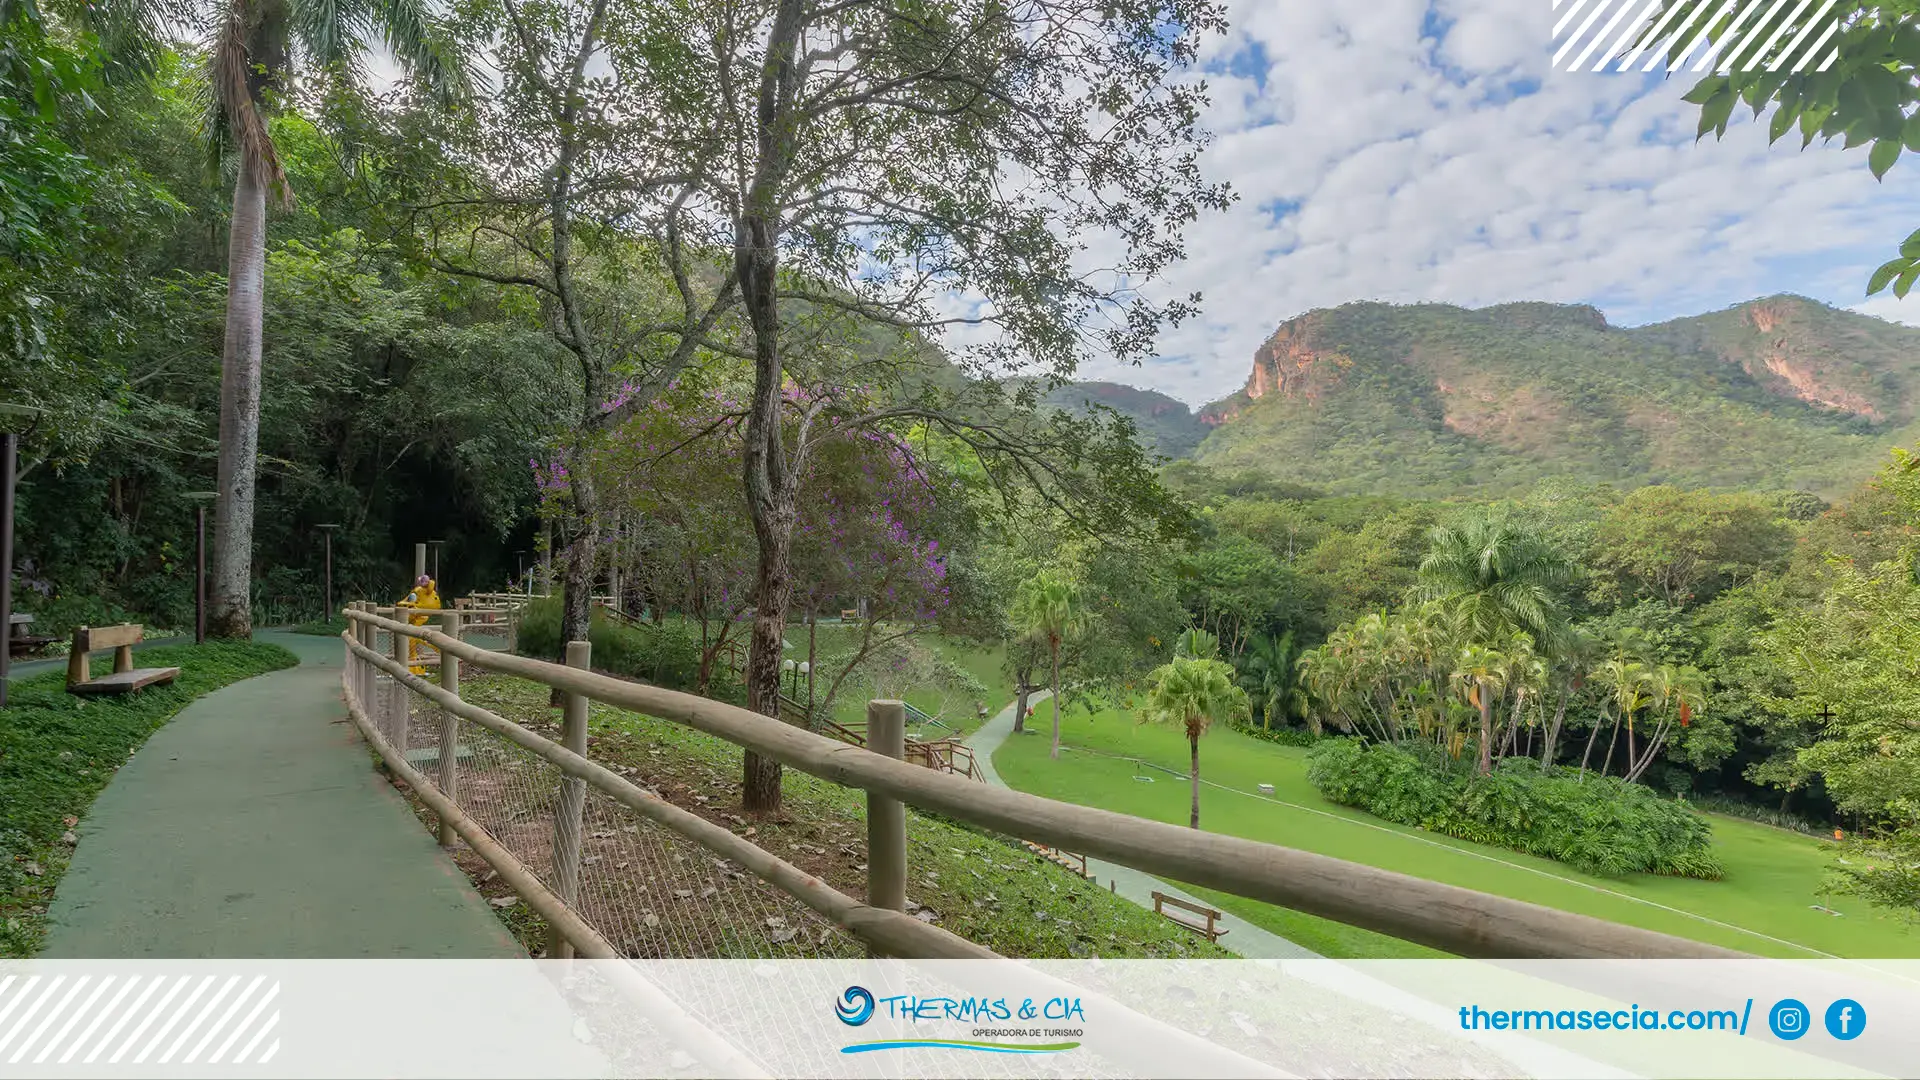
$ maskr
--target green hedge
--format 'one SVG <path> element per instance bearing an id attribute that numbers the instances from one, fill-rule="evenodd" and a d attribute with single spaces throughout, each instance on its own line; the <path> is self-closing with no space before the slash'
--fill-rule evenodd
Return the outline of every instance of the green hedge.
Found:
<path id="1" fill-rule="evenodd" d="M 678 622 L 632 626 L 614 621 L 596 610 L 588 635 L 592 646 L 592 666 L 601 671 L 642 679 L 657 686 L 692 692 L 697 688 L 701 649 L 698 639 L 688 626 Z M 561 609 L 558 597 L 534 601 L 521 613 L 517 633 L 517 650 L 527 655 L 555 661 L 563 660 L 564 652 L 560 631 Z M 711 675 L 710 696 L 731 700 L 739 695 L 729 693 L 736 677 L 718 660 Z"/>
<path id="2" fill-rule="evenodd" d="M 1530 759 L 1508 759 L 1486 778 L 1464 773 L 1400 747 L 1365 745 L 1351 738 L 1322 741 L 1308 753 L 1308 780 L 1329 799 L 1384 819 L 1459 838 L 1549 858 L 1597 875 L 1622 875 L 1633 871 L 1718 880 L 1723 870 L 1711 851 L 1710 824 L 1680 801 L 1664 799 L 1643 786 L 1560 768 L 1544 772 Z"/>
<path id="3" fill-rule="evenodd" d="M 1252 724 L 1234 723 L 1232 728 L 1255 739 L 1293 747 L 1311 747 L 1323 740 L 1307 729 L 1288 727 L 1263 727 Z"/>

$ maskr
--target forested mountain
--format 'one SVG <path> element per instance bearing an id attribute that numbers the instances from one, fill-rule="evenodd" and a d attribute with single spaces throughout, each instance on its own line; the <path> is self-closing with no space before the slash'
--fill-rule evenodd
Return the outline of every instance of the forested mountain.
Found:
<path id="1" fill-rule="evenodd" d="M 1519 303 L 1472 310 L 1452 306 L 1361 303 L 1308 313 L 1285 323 L 1258 351 L 1244 389 L 1201 410 L 1195 421 L 1209 430 L 1192 455 L 1204 464 L 1347 492 L 1428 496 L 1495 495 L 1519 491 L 1546 477 L 1612 483 L 1801 490 L 1827 495 L 1852 487 L 1874 471 L 1890 445 L 1912 443 L 1920 432 L 1920 331 L 1794 296 L 1776 296 L 1714 313 L 1633 329 L 1613 327 L 1593 307 Z M 1164 407 L 1154 394 L 1101 384 L 1082 384 L 1088 396 L 1132 414 L 1147 439 L 1174 453 L 1188 429 L 1185 409 Z"/>
<path id="2" fill-rule="evenodd" d="M 1170 458 L 1183 458 L 1191 455 L 1209 432 L 1185 403 L 1156 391 L 1107 382 L 1076 382 L 1054 390 L 1045 398 L 1048 403 L 1083 415 L 1093 407 L 1109 408 L 1132 419 L 1143 447 Z"/>

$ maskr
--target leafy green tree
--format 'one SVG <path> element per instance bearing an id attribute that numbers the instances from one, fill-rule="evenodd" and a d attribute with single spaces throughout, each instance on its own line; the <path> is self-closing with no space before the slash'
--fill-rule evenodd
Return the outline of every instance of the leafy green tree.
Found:
<path id="1" fill-rule="evenodd" d="M 1560 590 L 1571 573 L 1565 558 L 1541 537 L 1501 514 L 1482 514 L 1433 529 L 1429 549 L 1420 566 L 1414 596 L 1444 610 L 1471 640 L 1489 644 L 1504 642 L 1516 633 L 1525 633 L 1550 655 L 1564 634 L 1566 622 Z"/>
<path id="2" fill-rule="evenodd" d="M 253 536 L 258 456 L 269 191 L 290 206 L 293 196 L 268 121 L 290 95 L 296 67 L 306 67 L 321 79 L 344 80 L 364 71 L 366 53 L 379 43 L 430 84 L 449 91 L 459 89 L 465 76 L 428 10 L 416 0 L 354 0 L 348 4 L 310 0 L 237 0 L 231 3 L 141 1 L 106 5 L 92 11 L 110 51 L 134 64 L 146 64 L 162 46 L 160 37 L 182 23 L 208 28 L 206 86 L 211 105 L 209 133 L 217 147 L 234 149 L 237 160 L 229 233 L 227 316 L 222 357 L 219 454 L 208 632 L 216 636 L 247 637 L 251 633 Z"/>
<path id="3" fill-rule="evenodd" d="M 1178 656 L 1152 673 L 1143 719 L 1174 724 L 1182 728 L 1190 745 L 1190 774 L 1191 796 L 1190 827 L 1197 830 L 1200 824 L 1200 775 L 1199 752 L 1200 740 L 1212 724 L 1244 718 L 1250 710 L 1246 692 L 1235 684 L 1232 666 L 1217 659 Z"/>
<path id="4" fill-rule="evenodd" d="M 1158 329 L 1192 313 L 1194 296 L 1156 303 L 1141 286 L 1181 259 L 1183 229 L 1201 213 L 1229 205 L 1231 193 L 1202 176 L 1204 82 L 1184 77 L 1204 42 L 1226 28 L 1218 0 L 1026 0 L 982 5 L 961 0 L 870 0 L 849 4 L 770 0 L 745 6 L 653 4 L 702 54 L 692 85 L 712 88 L 709 166 L 701 181 L 702 210 L 722 222 L 754 369 L 741 474 L 760 554 L 748 679 L 749 707 L 772 713 L 781 635 L 792 586 L 790 555 L 805 446 L 786 442 L 785 387 L 796 377 L 830 384 L 836 397 L 876 384 L 889 392 L 853 426 L 916 422 L 962 440 L 991 464 L 990 475 L 1031 483 L 1071 514 L 1078 530 L 1125 535 L 1156 529 L 1162 518 L 1104 498 L 1118 489 L 1152 497 L 1159 489 L 1128 425 L 1078 421 L 1059 409 L 1035 416 L 1042 392 L 1098 353 L 1126 361 L 1150 354 Z M 838 373 L 813 343 L 834 325 L 905 330 L 922 342 L 961 324 L 981 328 L 961 362 L 969 374 L 1037 375 L 1008 412 L 968 406 L 1000 388 L 986 377 L 958 389 L 916 375 L 917 349 L 903 348 Z M 778 764 L 746 762 L 746 804 L 757 811 L 778 807 Z M 1082 273 L 1077 255 L 1094 235 L 1111 245 L 1103 273 Z M 958 316 L 946 301 L 957 294 L 984 301 Z M 1009 171 L 1049 178 L 1038 187 L 1006 183 Z"/>
<path id="5" fill-rule="evenodd" d="M 1060 746 L 1060 722 L 1063 709 L 1060 693 L 1060 653 L 1063 642 L 1083 631 L 1086 625 L 1085 600 L 1079 584 L 1053 570 L 1043 570 L 1021 584 L 1014 601 L 1014 620 L 1029 638 L 1045 644 L 1050 660 L 1053 727 L 1050 757 L 1058 759 Z"/>
<path id="6" fill-rule="evenodd" d="M 1612 575 L 1619 595 L 1650 594 L 1676 608 L 1750 579 L 1762 569 L 1780 562 L 1792 548 L 1793 531 L 1777 509 L 1753 494 L 1684 491 L 1667 485 L 1636 489 L 1606 513 L 1595 534 L 1595 562 L 1600 569 Z"/>
<path id="7" fill-rule="evenodd" d="M 1843 0 L 1820 4 L 1776 4 L 1763 9 L 1721 4 L 1716 0 L 1667 0 L 1640 40 L 1642 45 L 1668 44 L 1652 39 L 1663 27 L 1688 26 L 1689 31 L 1672 39 L 1668 54 L 1677 57 L 1701 31 L 1717 46 L 1736 35 L 1742 43 L 1725 51 L 1713 73 L 1699 80 L 1684 98 L 1700 108 L 1698 135 L 1724 136 L 1736 107 L 1748 105 L 1756 119 L 1772 109 L 1767 131 L 1771 142 L 1797 131 L 1805 148 L 1815 140 L 1843 139 L 1844 149 L 1868 146 L 1867 164 L 1876 178 L 1883 178 L 1905 151 L 1920 147 L 1920 121 L 1910 115 L 1920 99 L 1920 5 L 1911 0 Z M 1875 270 L 1866 288 L 1869 296 L 1891 286 L 1896 295 L 1904 298 L 1920 276 L 1920 230 L 1905 239 L 1897 257 Z"/>

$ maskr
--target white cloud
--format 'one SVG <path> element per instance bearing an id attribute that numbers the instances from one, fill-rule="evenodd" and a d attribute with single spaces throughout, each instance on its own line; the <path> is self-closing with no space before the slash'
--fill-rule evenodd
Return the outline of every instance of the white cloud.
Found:
<path id="1" fill-rule="evenodd" d="M 1163 359 L 1142 369 L 1090 370 L 1082 374 L 1151 386 L 1196 404 L 1223 397 L 1243 383 L 1254 351 L 1278 323 L 1310 309 L 1366 299 L 1484 304 L 1526 299 L 1594 303 L 1626 325 L 1721 308 L 1762 294 L 1789 291 L 1920 324 L 1920 303 L 1860 302 L 1866 276 L 1920 220 L 1920 165 L 1896 168 L 1883 186 L 1871 179 L 1862 153 L 1817 146 L 1801 154 L 1796 138 L 1768 148 L 1763 129 L 1740 120 L 1722 141 L 1693 142 L 1697 111 L 1679 99 L 1695 79 L 1550 71 L 1552 9 L 1538 0 L 1390 0 L 1375 2 L 1234 0 L 1234 30 L 1205 53 L 1215 100 L 1207 122 L 1219 137 L 1206 157 L 1212 176 L 1232 182 L 1241 202 L 1189 231 L 1189 260 L 1155 288 L 1166 296 L 1202 290 L 1206 314 L 1162 338 Z"/>

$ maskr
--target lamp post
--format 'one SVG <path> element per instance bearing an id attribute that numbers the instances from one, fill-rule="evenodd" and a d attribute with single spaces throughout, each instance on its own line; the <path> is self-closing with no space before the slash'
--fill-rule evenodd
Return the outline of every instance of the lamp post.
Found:
<path id="1" fill-rule="evenodd" d="M 7 683 L 13 634 L 12 623 L 12 547 L 15 507 L 15 481 L 18 435 L 10 432 L 0 435 L 0 708 L 7 705 Z"/>
<path id="2" fill-rule="evenodd" d="M 204 644 L 206 636 L 205 627 L 206 601 L 206 504 L 218 497 L 216 491 L 187 492 L 185 497 L 196 503 L 196 574 L 195 597 L 195 644 Z"/>
<path id="3" fill-rule="evenodd" d="M 813 705 L 813 684 L 811 674 L 811 662 L 803 661 L 798 664 L 794 695 L 797 699 L 797 683 L 800 678 L 805 678 L 809 686 L 809 693 L 807 701 L 807 706 L 810 712 Z"/>
<path id="4" fill-rule="evenodd" d="M 340 524 L 320 524 L 315 526 L 322 531 L 325 538 L 324 591 L 323 621 L 329 625 L 334 614 L 333 595 L 333 586 L 331 568 L 331 552 L 333 531 L 340 528 Z"/>
<path id="5" fill-rule="evenodd" d="M 428 544 L 431 552 L 431 575 L 438 588 L 441 583 L 440 560 L 440 550 L 445 540 L 429 540 Z"/>

